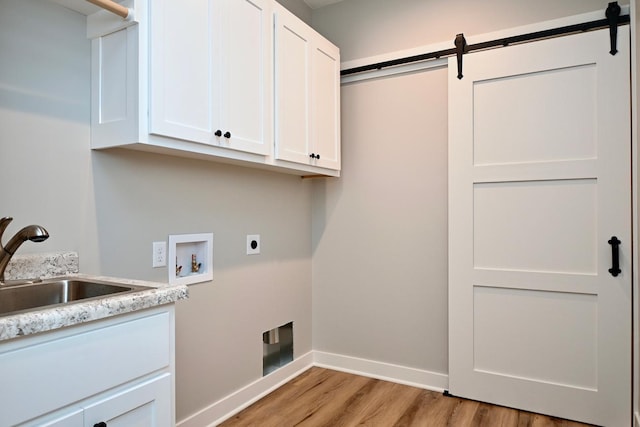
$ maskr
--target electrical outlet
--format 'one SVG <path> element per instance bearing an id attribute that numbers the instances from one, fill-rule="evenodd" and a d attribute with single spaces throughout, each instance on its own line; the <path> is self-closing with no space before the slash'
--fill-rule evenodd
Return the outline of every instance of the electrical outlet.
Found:
<path id="1" fill-rule="evenodd" d="M 167 258 L 166 254 L 167 248 L 166 242 L 162 241 L 163 242 L 153 242 L 153 255 L 152 266 L 153 268 L 164 267 L 167 265 Z"/>
<path id="2" fill-rule="evenodd" d="M 251 255 L 260 254 L 260 235 L 247 235 L 247 255 Z"/>

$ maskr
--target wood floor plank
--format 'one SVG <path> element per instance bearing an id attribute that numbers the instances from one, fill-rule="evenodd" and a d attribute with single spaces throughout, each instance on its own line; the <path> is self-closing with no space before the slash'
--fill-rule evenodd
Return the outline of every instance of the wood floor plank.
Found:
<path id="1" fill-rule="evenodd" d="M 366 390 L 373 384 L 374 380 L 369 378 L 353 376 L 341 373 L 337 376 L 342 380 L 332 388 L 327 390 L 323 395 L 317 397 L 311 396 L 307 399 L 298 401 L 302 406 L 291 408 L 288 412 L 290 424 L 301 427 L 308 426 L 328 425 L 327 423 L 338 413 L 343 413 L 353 400 L 353 396 Z"/>
<path id="2" fill-rule="evenodd" d="M 413 400 L 419 391 L 396 384 L 378 380 L 372 380 L 372 386 L 367 390 L 363 389 L 355 396 L 351 400 L 342 413 L 337 413 L 326 425 L 338 425 L 348 427 L 362 425 L 393 425 L 401 417 Z"/>
<path id="3" fill-rule="evenodd" d="M 474 419 L 473 425 L 482 426 L 486 425 L 500 427 L 517 426 L 519 421 L 518 413 L 519 411 L 514 409 L 492 405 L 484 403 L 480 403 Z"/>
<path id="4" fill-rule="evenodd" d="M 479 402 L 461 399 L 456 397 L 454 398 L 457 403 L 454 410 L 448 418 L 442 417 L 436 420 L 437 425 L 442 425 L 446 422 L 450 422 L 452 425 L 469 426 L 478 426 L 477 414 L 481 405 Z"/>
<path id="5" fill-rule="evenodd" d="M 226 423 L 233 422 L 235 426 L 245 426 L 262 425 L 266 427 L 271 426 L 280 426 L 283 421 L 282 408 L 297 407 L 303 407 L 296 402 L 299 397 L 311 394 L 315 394 L 315 388 L 322 387 L 329 378 L 338 379 L 333 377 L 329 371 L 311 369 L 306 371 L 286 384 L 269 394 L 267 398 L 262 399 L 255 403 L 250 407 L 251 411 L 243 411 L 237 414 L 230 420 Z M 289 421 L 284 420 L 285 424 Z"/>
<path id="6" fill-rule="evenodd" d="M 249 407 L 222 423 L 220 427 L 352 427 L 359 426 L 382 427 L 586 427 L 584 424 L 450 396 L 422 389 L 356 375 L 315 367 L 308 370 Z"/>
<path id="7" fill-rule="evenodd" d="M 300 427 L 327 425 L 340 425 L 347 426 L 349 422 L 353 417 L 353 412 L 366 403 L 362 400 L 370 397 L 372 392 L 376 386 L 376 380 L 369 378 L 362 386 L 357 389 L 352 389 L 348 395 L 345 395 L 345 399 L 335 403 L 331 411 L 326 411 L 316 414 L 314 418 L 309 417 L 302 423 L 300 423 Z"/>
<path id="8" fill-rule="evenodd" d="M 432 393 L 437 395 L 434 406 L 428 414 L 426 419 L 418 420 L 418 424 L 414 424 L 417 426 L 422 424 L 431 427 L 438 427 L 450 423 L 453 425 L 452 421 L 462 416 L 463 418 L 467 408 L 476 404 L 476 402 L 468 401 L 466 406 L 462 408 L 461 407 L 464 403 L 461 399 L 454 397 L 446 397 L 434 392 L 425 391 L 425 393 Z"/>
<path id="9" fill-rule="evenodd" d="M 426 420 L 430 419 L 429 413 L 435 406 L 435 402 L 440 396 L 436 393 L 427 393 L 420 391 L 409 405 L 404 413 L 396 422 L 393 427 L 410 427 L 418 424 L 419 420 L 422 420 L 426 424 Z"/>

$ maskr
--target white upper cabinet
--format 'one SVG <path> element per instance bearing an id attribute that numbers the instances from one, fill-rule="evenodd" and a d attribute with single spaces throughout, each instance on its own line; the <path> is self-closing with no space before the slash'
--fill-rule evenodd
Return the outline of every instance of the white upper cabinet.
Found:
<path id="1" fill-rule="evenodd" d="M 275 153 L 276 159 L 321 167 L 336 170 L 340 170 L 339 73 L 339 50 L 333 45 L 285 9 L 276 5 L 275 10 Z"/>
<path id="2" fill-rule="evenodd" d="M 151 37 L 150 46 L 151 72 L 150 133 L 265 155 L 270 152 L 271 140 L 270 82 L 271 78 L 271 17 L 265 0 L 192 0 L 188 2 L 156 0 L 151 11 Z"/>
<path id="3" fill-rule="evenodd" d="M 174 155 L 222 161 L 301 175 L 319 175 L 339 176 L 340 163 L 339 114 L 339 50 L 273 0 L 191 0 L 184 2 L 169 0 L 126 0 L 134 6 L 136 22 L 124 27 L 106 12 L 98 12 L 100 19 L 90 15 L 87 20 L 92 42 L 92 109 L 91 144 L 94 149 L 125 147 Z"/>

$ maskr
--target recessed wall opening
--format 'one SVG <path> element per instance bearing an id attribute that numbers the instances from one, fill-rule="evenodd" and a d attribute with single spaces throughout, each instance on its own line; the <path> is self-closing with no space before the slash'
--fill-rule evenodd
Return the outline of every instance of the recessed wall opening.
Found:
<path id="1" fill-rule="evenodd" d="M 265 376 L 292 361 L 293 361 L 293 321 L 289 323 L 264 332 L 262 337 L 263 341 L 263 376 Z"/>

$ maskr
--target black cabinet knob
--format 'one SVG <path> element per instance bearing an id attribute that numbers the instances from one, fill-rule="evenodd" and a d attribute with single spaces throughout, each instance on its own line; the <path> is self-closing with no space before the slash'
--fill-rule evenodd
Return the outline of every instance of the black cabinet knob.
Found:
<path id="1" fill-rule="evenodd" d="M 320 159 L 320 155 L 318 154 L 312 153 L 308 156 L 314 159 Z"/>
<path id="2" fill-rule="evenodd" d="M 230 132 L 226 131 L 228 132 L 225 132 L 224 137 L 228 139 L 232 137 L 231 136 Z"/>
<path id="3" fill-rule="evenodd" d="M 103 422 L 99 422 L 99 423 L 94 424 L 94 427 L 107 427 L 107 423 Z"/>
<path id="4" fill-rule="evenodd" d="M 316 159 L 320 160 L 318 159 L 320 159 L 320 154 L 316 154 Z"/>
<path id="5" fill-rule="evenodd" d="M 213 134 L 218 137 L 222 136 L 222 134 L 221 130 L 218 130 Z"/>

